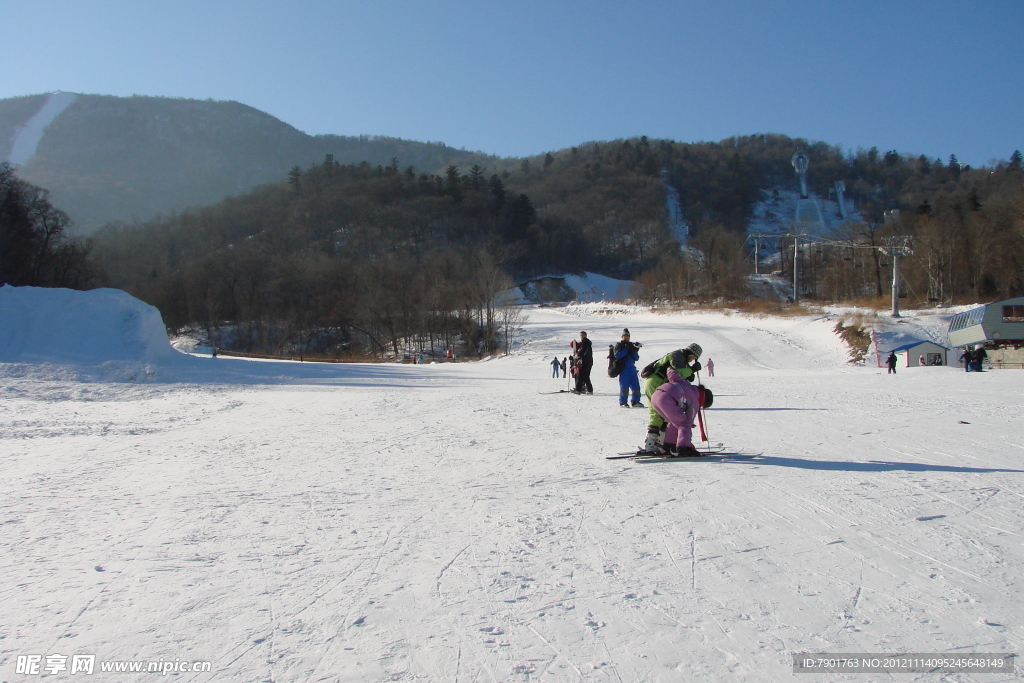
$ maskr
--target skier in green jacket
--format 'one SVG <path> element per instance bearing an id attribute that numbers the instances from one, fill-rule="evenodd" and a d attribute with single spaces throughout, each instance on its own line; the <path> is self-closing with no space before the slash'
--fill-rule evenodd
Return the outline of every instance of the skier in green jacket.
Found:
<path id="1" fill-rule="evenodd" d="M 700 345 L 693 343 L 688 346 L 671 352 L 647 366 L 641 374 L 644 379 L 644 390 L 649 408 L 649 418 L 648 431 L 644 449 L 650 451 L 657 451 L 661 449 L 667 424 L 666 420 L 656 411 L 651 402 L 652 395 L 660 386 L 668 381 L 667 370 L 671 366 L 683 380 L 691 381 L 701 369 L 699 358 L 702 352 Z"/>

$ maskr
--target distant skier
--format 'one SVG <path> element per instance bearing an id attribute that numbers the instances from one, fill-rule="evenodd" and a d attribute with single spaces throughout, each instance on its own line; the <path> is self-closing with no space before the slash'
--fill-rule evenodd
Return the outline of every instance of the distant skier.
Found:
<path id="1" fill-rule="evenodd" d="M 706 368 L 708 377 L 714 377 L 714 365 L 713 360 L 709 358 L 706 364 Z"/>
<path id="2" fill-rule="evenodd" d="M 702 367 L 698 361 L 703 349 L 697 344 L 693 343 L 688 346 L 669 353 L 645 367 L 640 376 L 645 377 L 644 392 L 648 400 L 649 410 L 648 432 L 644 449 L 651 451 L 660 450 L 664 437 L 667 423 L 650 402 L 653 394 L 661 385 L 668 381 L 667 369 L 671 368 L 684 380 L 692 380 Z"/>
<path id="3" fill-rule="evenodd" d="M 563 358 L 560 364 L 561 374 L 561 378 L 566 378 L 567 374 L 567 357 L 563 357 Z"/>
<path id="4" fill-rule="evenodd" d="M 552 372 L 552 378 L 558 378 L 561 366 L 559 361 L 556 357 L 551 360 Z"/>
<path id="5" fill-rule="evenodd" d="M 659 386 L 651 398 L 651 406 L 667 423 L 664 444 L 658 452 L 681 457 L 697 456 L 701 453 L 693 446 L 692 431 L 700 409 L 710 407 L 713 401 L 713 394 L 709 389 L 701 385 L 694 386 L 691 382 L 683 379 L 672 367 L 667 367 L 668 381 Z"/>
<path id="6" fill-rule="evenodd" d="M 896 374 L 896 367 L 898 359 L 894 351 L 891 351 L 887 359 L 888 370 L 887 374 Z"/>
<path id="7" fill-rule="evenodd" d="M 965 372 L 970 372 L 970 365 L 972 358 L 971 350 L 967 346 L 959 358 L 959 360 L 962 364 Z"/>
<path id="8" fill-rule="evenodd" d="M 619 405 L 624 407 L 628 406 L 628 398 L 632 392 L 631 406 L 636 407 L 643 407 L 640 397 L 640 383 L 635 363 L 640 359 L 638 349 L 643 345 L 631 342 L 628 327 L 622 331 L 621 340 L 611 350 L 613 358 L 622 363 L 618 376 L 619 384 Z"/>

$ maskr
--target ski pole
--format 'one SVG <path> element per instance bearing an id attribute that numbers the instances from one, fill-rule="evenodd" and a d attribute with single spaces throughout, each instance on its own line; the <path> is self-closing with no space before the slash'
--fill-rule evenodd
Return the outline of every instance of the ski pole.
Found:
<path id="1" fill-rule="evenodd" d="M 705 425 L 705 413 L 703 405 L 700 405 L 698 411 L 698 420 L 701 436 L 703 442 L 709 442 L 706 432 Z M 700 383 L 699 371 L 694 374 L 697 381 L 699 387 Z"/>

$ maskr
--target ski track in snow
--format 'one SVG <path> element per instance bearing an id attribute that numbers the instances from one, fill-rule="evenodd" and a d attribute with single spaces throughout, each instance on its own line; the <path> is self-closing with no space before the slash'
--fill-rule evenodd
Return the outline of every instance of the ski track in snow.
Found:
<path id="1" fill-rule="evenodd" d="M 1024 467 L 1019 417 L 1024 395 L 1015 371 L 966 374 L 951 368 L 900 369 L 897 376 L 850 366 L 828 320 L 579 309 L 531 309 L 522 344 L 511 356 L 479 363 L 418 366 L 325 366 L 205 359 L 209 373 L 159 368 L 139 382 L 104 382 L 54 370 L 0 366 L 0 567 L 0 669 L 8 680 L 18 654 L 93 653 L 101 660 L 212 660 L 213 673 L 180 675 L 186 681 L 565 681 L 812 680 L 792 674 L 791 655 L 800 652 L 1020 652 Z M 625 325 L 643 345 L 640 365 L 696 340 L 715 363 L 715 406 L 707 411 L 709 436 L 750 457 L 699 461 L 607 461 L 603 456 L 634 447 L 644 439 L 647 411 L 617 407 L 617 382 L 604 376 L 604 351 Z M 540 393 L 567 385 L 550 377 L 549 359 L 565 356 L 581 328 L 594 340 L 596 397 Z M 996 680 L 992 676 L 960 674 L 940 680 Z M 828 680 L 867 680 L 863 675 L 833 675 Z"/>

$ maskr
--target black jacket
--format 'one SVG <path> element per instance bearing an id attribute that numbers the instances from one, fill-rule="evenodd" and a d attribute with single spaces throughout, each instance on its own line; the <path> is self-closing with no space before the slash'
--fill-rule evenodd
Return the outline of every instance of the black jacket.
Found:
<path id="1" fill-rule="evenodd" d="M 584 365 L 593 365 L 593 357 L 592 344 L 589 338 L 587 338 L 578 343 L 577 348 L 577 355 L 581 360 Z"/>

